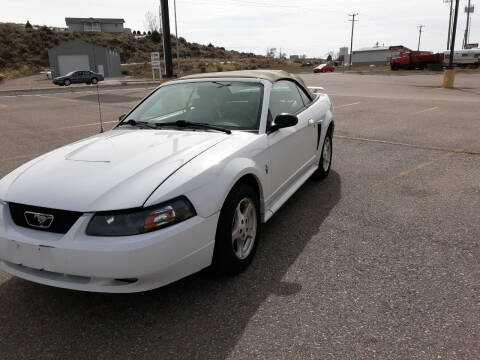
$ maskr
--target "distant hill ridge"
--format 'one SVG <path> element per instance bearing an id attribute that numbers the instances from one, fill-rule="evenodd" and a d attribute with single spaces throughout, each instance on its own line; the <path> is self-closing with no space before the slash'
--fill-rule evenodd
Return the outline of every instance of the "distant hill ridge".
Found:
<path id="1" fill-rule="evenodd" d="M 150 53 L 154 51 L 162 51 L 161 41 L 157 42 L 153 41 L 151 37 L 138 38 L 130 34 L 93 33 L 77 32 L 49 28 L 44 26 L 27 29 L 22 24 L 0 23 L 0 70 L 29 69 L 33 72 L 49 66 L 48 57 L 48 49 L 70 40 L 78 39 L 109 48 L 114 50 L 120 54 L 122 63 L 139 63 L 149 61 Z M 205 58 L 232 59 L 250 57 L 254 58 L 259 57 L 252 53 L 243 53 L 226 49 L 222 47 L 216 47 L 211 44 L 205 45 L 188 42 L 179 36 L 180 58 L 190 57 Z M 172 36 L 173 55 L 176 56 L 176 38 Z"/>

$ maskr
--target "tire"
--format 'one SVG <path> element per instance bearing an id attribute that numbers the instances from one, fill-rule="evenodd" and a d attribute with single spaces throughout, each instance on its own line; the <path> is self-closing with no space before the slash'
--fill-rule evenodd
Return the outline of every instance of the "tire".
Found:
<path id="1" fill-rule="evenodd" d="M 397 63 L 395 63 L 391 65 L 391 70 L 396 71 L 398 71 L 400 69 L 400 65 Z"/>
<path id="2" fill-rule="evenodd" d="M 332 137 L 332 133 L 330 129 L 325 137 L 322 148 L 322 151 L 319 163 L 319 167 L 315 172 L 312 177 L 319 180 L 324 179 L 328 176 L 331 168 L 333 150 Z"/>
<path id="3" fill-rule="evenodd" d="M 233 188 L 225 201 L 221 210 L 217 227 L 213 259 L 212 263 L 214 270 L 223 274 L 232 275 L 240 273 L 249 265 L 253 258 L 257 247 L 260 231 L 261 219 L 260 221 L 259 202 L 258 195 L 251 186 L 244 184 L 239 184 Z"/>
<path id="4" fill-rule="evenodd" d="M 69 79 L 65 79 L 64 81 L 64 85 L 67 86 L 68 86 L 72 83 L 71 82 Z"/>
<path id="5" fill-rule="evenodd" d="M 95 78 L 92 78 L 91 81 L 92 84 L 97 84 L 98 82 L 99 81 Z"/>

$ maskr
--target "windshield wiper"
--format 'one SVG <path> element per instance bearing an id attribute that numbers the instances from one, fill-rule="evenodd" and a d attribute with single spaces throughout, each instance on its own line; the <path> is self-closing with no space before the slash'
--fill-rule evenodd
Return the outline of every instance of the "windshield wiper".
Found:
<path id="1" fill-rule="evenodd" d="M 157 127 L 148 122 L 142 121 L 137 121 L 133 119 L 131 119 L 126 122 L 123 122 L 118 125 L 120 126 L 127 125 L 139 127 L 143 128 L 156 129 Z"/>
<path id="2" fill-rule="evenodd" d="M 202 128 L 215 130 L 224 132 L 228 134 L 232 134 L 231 130 L 218 126 L 207 124 L 205 123 L 191 122 L 184 120 L 177 120 L 176 122 L 156 123 L 154 124 L 158 127 L 174 126 L 182 128 Z"/>

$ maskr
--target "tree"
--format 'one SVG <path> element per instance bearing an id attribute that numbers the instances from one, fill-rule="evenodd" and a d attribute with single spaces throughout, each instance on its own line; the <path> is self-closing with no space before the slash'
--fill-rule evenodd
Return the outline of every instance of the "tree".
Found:
<path id="1" fill-rule="evenodd" d="M 133 35 L 137 35 L 137 31 L 135 30 L 133 30 Z"/>
<path id="2" fill-rule="evenodd" d="M 160 25 L 160 21 L 158 15 L 157 15 L 150 11 L 149 11 L 145 14 L 145 18 L 144 23 L 146 29 L 150 32 L 156 31 L 161 32 Z"/>
<path id="3" fill-rule="evenodd" d="M 329 51 L 325 56 L 325 58 L 329 61 L 330 61 L 337 58 L 337 53 L 334 51 Z"/>
<path id="4" fill-rule="evenodd" d="M 145 31 L 143 33 L 144 36 L 147 35 Z"/>
<path id="5" fill-rule="evenodd" d="M 151 36 L 151 31 L 148 31 L 147 35 L 150 36 Z"/>
<path id="6" fill-rule="evenodd" d="M 154 30 L 151 34 L 150 38 L 151 38 L 152 41 L 156 43 L 160 43 L 161 39 L 161 37 L 160 33 L 156 30 Z"/>
<path id="7" fill-rule="evenodd" d="M 276 48 L 268 48 L 266 53 L 266 57 L 273 58 L 276 56 L 277 50 Z"/>
<path id="8" fill-rule="evenodd" d="M 33 29 L 33 28 L 29 21 L 27 19 L 26 25 L 25 23 L 25 28 L 28 29 Z"/>

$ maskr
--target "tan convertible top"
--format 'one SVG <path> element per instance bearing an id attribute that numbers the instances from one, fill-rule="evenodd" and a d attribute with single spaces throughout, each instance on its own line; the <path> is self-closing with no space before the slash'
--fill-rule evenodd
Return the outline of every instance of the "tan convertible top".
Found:
<path id="1" fill-rule="evenodd" d="M 292 80 L 296 82 L 305 89 L 308 94 L 311 94 L 304 82 L 301 78 L 295 75 L 285 71 L 281 70 L 242 70 L 240 71 L 231 71 L 221 72 L 203 73 L 190 75 L 182 77 L 178 80 L 194 79 L 211 78 L 253 78 L 264 79 L 269 81 L 273 83 L 277 81 L 287 79 Z"/>

